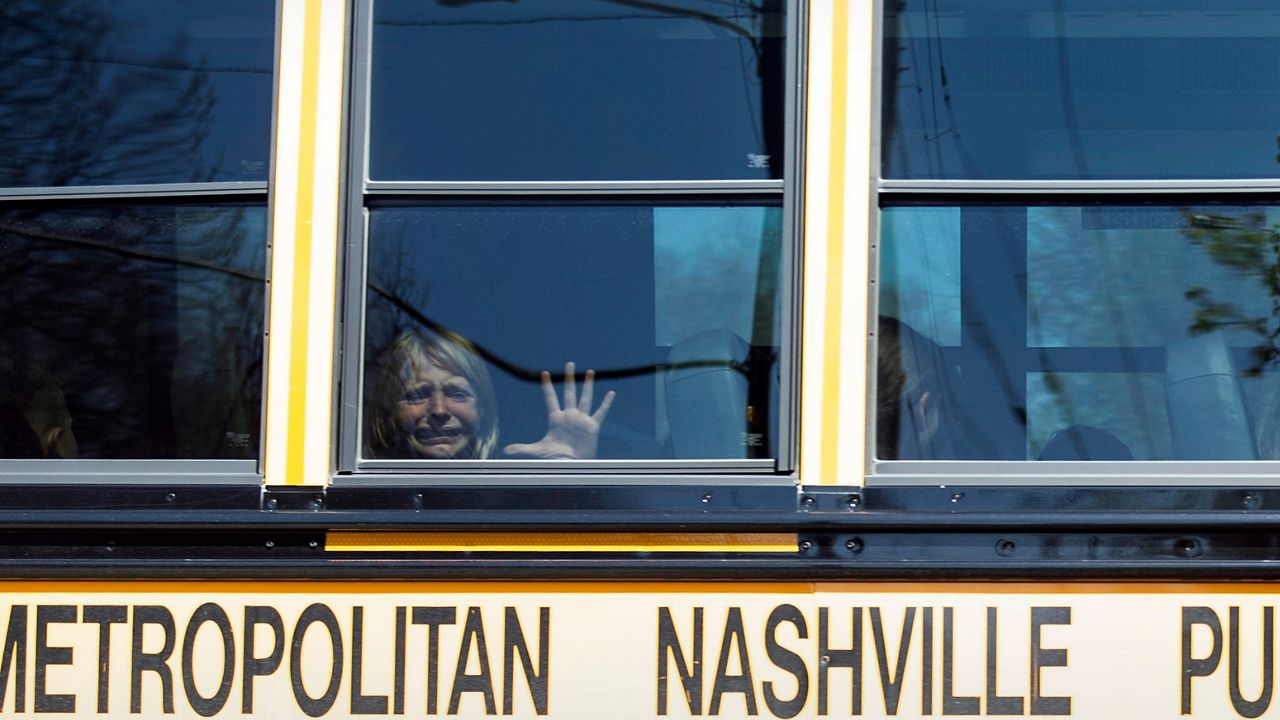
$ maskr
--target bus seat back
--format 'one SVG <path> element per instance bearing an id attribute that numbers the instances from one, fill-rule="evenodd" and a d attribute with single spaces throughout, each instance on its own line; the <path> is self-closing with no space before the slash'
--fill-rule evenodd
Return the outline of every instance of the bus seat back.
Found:
<path id="1" fill-rule="evenodd" d="M 1168 345 L 1166 359 L 1166 398 L 1175 460 L 1251 460 L 1257 458 L 1248 410 L 1230 352 L 1220 333 L 1211 333 L 1182 339 Z"/>
<path id="2" fill-rule="evenodd" d="M 666 401 L 672 448 L 676 458 L 747 458 L 746 440 L 748 424 L 749 384 L 746 368 L 751 346 L 736 334 L 714 329 L 677 342 L 671 349 L 666 377 Z"/>

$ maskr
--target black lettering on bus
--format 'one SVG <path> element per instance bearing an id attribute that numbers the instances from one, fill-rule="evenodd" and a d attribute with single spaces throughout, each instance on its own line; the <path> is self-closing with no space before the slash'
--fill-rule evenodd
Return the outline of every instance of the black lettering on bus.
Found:
<path id="1" fill-rule="evenodd" d="M 922 612 L 922 657 L 921 666 L 922 670 L 921 699 L 922 715 L 933 715 L 933 698 L 934 622 L 933 607 L 923 607 Z"/>
<path id="2" fill-rule="evenodd" d="M 748 715 L 757 715 L 758 712 L 741 611 L 739 607 L 734 606 L 729 608 L 719 654 L 709 707 L 709 715 L 718 715 L 722 696 L 726 693 L 741 693 L 744 698 Z M 728 674 L 731 649 L 735 644 L 740 674 Z"/>
<path id="3" fill-rule="evenodd" d="M 796 693 L 790 700 L 779 699 L 773 690 L 774 682 L 768 681 L 763 682 L 763 693 L 766 705 L 774 716 L 780 718 L 791 718 L 797 716 L 803 709 L 807 701 L 809 676 L 801 655 L 781 645 L 777 638 L 777 628 L 783 623 L 790 623 L 796 627 L 797 637 L 801 639 L 807 639 L 807 625 L 801 611 L 792 604 L 784 604 L 774 608 L 767 619 L 765 633 L 765 649 L 771 663 L 795 677 L 797 685 Z"/>
<path id="4" fill-rule="evenodd" d="M 1024 698 L 1012 696 L 999 696 L 998 691 L 998 608 L 989 606 L 986 610 L 987 621 L 986 630 L 986 715 L 1021 715 L 1024 711 Z"/>
<path id="5" fill-rule="evenodd" d="M 537 715 L 546 715 L 548 711 L 550 607 L 539 607 L 538 656 L 538 669 L 534 671 L 532 658 L 515 607 L 505 607 L 504 612 L 504 666 L 503 689 L 503 715 L 512 715 L 515 678 L 514 662 L 518 655 Z"/>
<path id="6" fill-rule="evenodd" d="M 12 667 L 14 675 L 14 712 L 19 713 L 25 712 L 27 640 L 27 625 L 28 609 L 26 605 L 11 606 L 4 643 L 3 654 L 0 658 L 0 711 L 3 710 L 6 691 L 9 686 L 8 679 Z"/>
<path id="7" fill-rule="evenodd" d="M 1192 697 L 1191 690 L 1193 678 L 1211 675 L 1217 668 L 1220 662 L 1222 653 L 1222 629 L 1220 619 L 1212 609 L 1204 606 L 1182 607 L 1181 625 L 1181 714 L 1186 715 L 1192 714 Z M 1208 655 L 1201 658 L 1192 657 L 1192 628 L 1196 625 L 1203 625 L 1209 628 L 1212 635 L 1212 646 Z"/>
<path id="8" fill-rule="evenodd" d="M 311 717 L 318 717 L 327 713 L 335 703 L 340 688 L 344 659 L 341 633 L 336 616 L 326 604 L 314 603 L 303 611 L 294 629 L 290 651 L 290 675 L 294 697 L 300 709 Z M 317 623 L 323 625 L 329 636 L 332 650 L 330 680 L 323 694 L 318 697 L 309 696 L 303 682 L 302 651 L 305 634 L 311 626 Z"/>
<path id="9" fill-rule="evenodd" d="M 407 607 L 398 605 L 395 610 L 393 689 L 393 714 L 399 715 L 404 713 L 405 693 L 405 671 L 407 650 L 406 645 Z"/>
<path id="10" fill-rule="evenodd" d="M 363 695 L 363 606 L 354 606 L 352 610 L 352 658 L 350 711 L 352 715 L 383 715 L 387 713 L 388 705 L 388 697 L 384 695 Z"/>
<path id="11" fill-rule="evenodd" d="M 687 662 L 678 636 L 676 632 L 670 607 L 659 607 L 658 617 L 657 690 L 657 715 L 666 715 L 668 711 L 668 656 L 676 665 L 676 671 L 680 678 L 690 715 L 702 715 L 703 658 L 703 633 L 704 607 L 693 608 L 693 630 L 691 662 Z"/>
<path id="12" fill-rule="evenodd" d="M 48 626 L 52 624 L 77 622 L 77 607 L 70 605 L 37 605 L 34 671 L 34 708 L 36 713 L 70 713 L 75 711 L 75 694 L 47 694 L 46 689 L 47 667 L 51 665 L 68 665 L 73 663 L 73 651 L 71 647 L 48 645 Z"/>
<path id="13" fill-rule="evenodd" d="M 886 713 L 896 716 L 901 694 L 914 624 L 916 610 L 913 606 L 906 609 L 899 638 L 896 665 L 891 672 L 888 666 L 887 645 L 884 634 L 881 609 L 877 607 L 870 607 L 870 616 L 874 642 Z"/>
<path id="14" fill-rule="evenodd" d="M 414 607 L 412 613 L 412 623 L 416 625 L 426 625 L 428 633 L 427 646 L 427 685 L 426 690 L 427 714 L 431 715 L 438 714 L 439 656 L 439 626 L 456 624 L 457 610 L 453 607 Z"/>
<path id="15" fill-rule="evenodd" d="M 1067 649 L 1055 648 L 1041 648 L 1041 630 L 1044 625 L 1069 625 L 1071 621 L 1071 607 L 1031 607 L 1030 666 L 1030 714 L 1035 715 L 1045 715 L 1064 716 L 1071 714 L 1071 698 L 1067 696 L 1042 696 L 1041 669 L 1047 667 L 1067 667 Z"/>
<path id="16" fill-rule="evenodd" d="M 942 611 L 943 619 L 943 683 L 943 715 L 980 715 L 980 702 L 978 696 L 955 696 L 953 679 L 954 675 L 954 607 L 944 607 Z"/>
<path id="17" fill-rule="evenodd" d="M 270 606 L 246 606 L 244 614 L 244 647 L 242 665 L 242 714 L 249 714 L 253 713 L 254 683 L 255 678 L 271 674 L 277 671 L 283 659 L 285 631 L 281 616 L 275 608 Z M 264 656 L 256 655 L 256 629 L 260 624 L 270 628 L 274 637 L 270 653 Z"/>
<path id="18" fill-rule="evenodd" d="M 172 670 L 167 664 L 175 645 L 175 626 L 172 614 L 165 606 L 133 606 L 131 674 L 130 689 L 130 713 L 142 714 L 142 679 L 145 672 L 155 673 L 161 681 L 161 701 L 163 714 L 173 714 L 173 683 Z M 163 633 L 163 645 L 159 651 L 151 653 L 143 652 L 144 629 L 149 625 L 159 626 Z"/>
<path id="19" fill-rule="evenodd" d="M 1240 687 L 1240 608 L 1232 605 L 1229 609 L 1228 636 L 1229 652 L 1229 688 L 1232 705 L 1239 715 L 1246 718 L 1257 718 L 1267 710 L 1271 701 L 1274 687 L 1274 608 L 1270 606 L 1263 607 L 1262 660 L 1262 688 L 1257 698 L 1253 700 L 1245 699 Z"/>
<path id="20" fill-rule="evenodd" d="M 229 617 L 219 605 L 209 602 L 201 605 L 193 612 L 184 633 L 181 664 L 183 686 L 189 704 L 195 712 L 203 717 L 211 717 L 221 711 L 230 697 L 235 672 L 235 644 Z M 209 697 L 201 696 L 194 677 L 195 643 L 200 629 L 206 623 L 213 623 L 221 636 L 223 654 L 222 673 L 217 690 Z"/>
<path id="21" fill-rule="evenodd" d="M 818 649 L 819 660 L 818 675 L 818 715 L 828 714 L 828 674 L 831 669 L 837 667 L 849 668 L 852 672 L 851 693 L 852 715 L 860 715 L 862 704 L 862 607 L 851 607 L 851 647 L 847 649 L 833 649 L 829 643 L 829 609 L 822 606 L 819 610 Z"/>
<path id="22" fill-rule="evenodd" d="M 98 624 L 99 630 L 97 665 L 98 669 L 97 688 L 97 714 L 106 714 L 109 710 L 109 672 L 111 639 L 110 625 L 127 623 L 127 607 L 122 605 L 91 605 L 83 607 L 82 616 L 84 622 Z"/>
<path id="23" fill-rule="evenodd" d="M 463 634 L 454 674 L 448 710 L 448 714 L 457 714 L 461 698 L 464 693 L 481 693 L 485 704 L 485 713 L 489 715 L 496 714 L 496 704 L 481 613 L 479 607 L 469 607 L 463 629 Z M 465 673 L 473 646 L 475 647 L 479 665 L 477 674 Z"/>

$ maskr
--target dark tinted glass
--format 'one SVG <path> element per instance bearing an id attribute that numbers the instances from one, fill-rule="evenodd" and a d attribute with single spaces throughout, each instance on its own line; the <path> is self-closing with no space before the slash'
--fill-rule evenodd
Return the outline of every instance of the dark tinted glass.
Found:
<path id="1" fill-rule="evenodd" d="M 258 451 L 263 337 L 266 207 L 222 204 L 76 207 L 0 206 L 0 450 L 0 458 L 77 456 L 83 458 L 256 458 Z"/>
<path id="2" fill-rule="evenodd" d="M 882 213 L 878 441 L 881 459 L 1234 460 L 1280 457 L 1280 221 L 1278 206 L 1051 206 L 889 207 Z"/>
<path id="3" fill-rule="evenodd" d="M 275 10 L 273 0 L 184 0 L 176 3 L 147 0 L 5 0 L 0 5 L 0 185 L 13 187 L 223 181 L 266 181 L 269 167 Z"/>
<path id="4" fill-rule="evenodd" d="M 600 429 L 597 458 L 764 458 L 772 456 L 776 436 L 780 207 L 557 206 L 536 207 L 384 207 L 371 210 L 366 337 L 364 456 L 383 459 L 507 457 L 501 450 L 509 443 L 534 443 L 548 431 L 548 410 L 540 385 L 539 371 L 553 371 L 561 403 L 565 362 L 575 361 L 578 385 L 587 368 L 596 372 L 593 414 L 609 391 L 617 395 Z M 431 363 L 442 364 L 469 384 L 473 397 L 438 397 L 464 406 L 438 415 L 441 428 L 477 438 L 464 453 L 452 447 L 451 438 L 427 433 L 433 420 L 423 414 L 434 397 L 430 387 L 405 387 Z M 500 439 L 490 452 L 472 452 L 496 425 Z M 420 432 L 427 449 L 415 450 L 407 436 Z M 438 341 L 449 330 L 465 338 Z"/>
<path id="5" fill-rule="evenodd" d="M 369 173 L 373 180 L 621 180 L 760 179 L 781 177 L 784 74 L 783 0 L 748 3 L 692 0 L 659 3 L 600 0 L 525 0 L 521 2 L 437 2 L 426 0 L 377 0 L 374 9 Z"/>
<path id="6" fill-rule="evenodd" d="M 883 73 L 883 176 L 892 179 L 1101 179 L 1268 178 L 1280 176 L 1276 145 L 1280 122 L 1280 10 L 1273 0 L 904 0 L 886 3 Z"/>

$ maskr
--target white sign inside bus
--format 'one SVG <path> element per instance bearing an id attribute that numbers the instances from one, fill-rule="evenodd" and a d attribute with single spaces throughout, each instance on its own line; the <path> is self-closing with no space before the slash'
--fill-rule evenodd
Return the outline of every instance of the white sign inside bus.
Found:
<path id="1" fill-rule="evenodd" d="M 1153 718 L 1280 717 L 1280 699 L 1274 702 L 1275 640 L 1274 610 L 1280 587 L 1237 585 L 780 584 L 283 582 L 0 583 L 0 715 L 188 717 L 529 717 L 581 718 L 1055 716 Z"/>

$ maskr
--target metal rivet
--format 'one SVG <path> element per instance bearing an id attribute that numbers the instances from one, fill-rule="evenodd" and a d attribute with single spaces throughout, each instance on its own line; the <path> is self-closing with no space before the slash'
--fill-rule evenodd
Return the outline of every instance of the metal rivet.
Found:
<path id="1" fill-rule="evenodd" d="M 168 493 L 166 496 L 166 500 L 169 502 L 174 502 L 176 499 L 176 494 L 174 493 Z"/>
<path id="2" fill-rule="evenodd" d="M 709 503 L 712 499 L 713 496 L 711 492 L 705 492 L 701 498 L 701 502 L 705 503 Z"/>
<path id="3" fill-rule="evenodd" d="M 963 500 L 965 496 L 963 492 L 954 492 L 950 497 L 950 502 L 957 503 Z"/>
<path id="4" fill-rule="evenodd" d="M 319 546 L 319 545 L 318 541 L 314 540 L 310 540 L 308 544 L 310 548 L 315 548 Z"/>
<path id="5" fill-rule="evenodd" d="M 1194 538 L 1183 538 L 1178 541 L 1176 545 L 1177 551 L 1185 557 L 1194 557 L 1200 555 L 1202 548 L 1201 542 Z"/>
<path id="6" fill-rule="evenodd" d="M 800 542 L 799 547 L 801 551 L 809 551 L 812 547 L 812 542 L 807 540 Z"/>
<path id="7" fill-rule="evenodd" d="M 1256 509 L 1261 505 L 1260 499 L 1255 493 L 1246 493 L 1242 499 L 1242 507 L 1249 510 Z"/>
<path id="8" fill-rule="evenodd" d="M 847 507 L 852 509 L 860 507 L 862 500 L 861 495 L 855 493 L 848 496 L 846 502 Z"/>
<path id="9" fill-rule="evenodd" d="M 274 541 L 269 540 L 265 542 L 265 547 L 269 548 L 273 548 L 275 545 Z"/>
<path id="10" fill-rule="evenodd" d="M 860 553 L 863 548 L 863 541 L 859 538 L 852 538 L 846 542 L 845 547 L 851 552 L 855 554 Z"/>
<path id="11" fill-rule="evenodd" d="M 1016 545 L 1013 541 L 1002 539 L 997 542 L 995 547 L 996 551 L 999 555 L 1006 556 L 1013 554 L 1016 549 Z"/>

